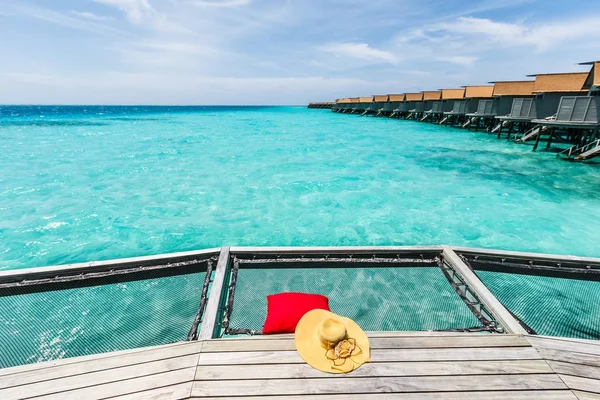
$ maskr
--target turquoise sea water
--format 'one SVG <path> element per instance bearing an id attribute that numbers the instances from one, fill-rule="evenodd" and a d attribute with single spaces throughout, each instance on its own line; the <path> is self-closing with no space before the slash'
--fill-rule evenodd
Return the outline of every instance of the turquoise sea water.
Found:
<path id="1" fill-rule="evenodd" d="M 499 140 L 492 135 L 415 122 L 344 115 L 298 107 L 0 107 L 0 270 L 154 254 L 230 245 L 406 245 L 447 244 L 598 257 L 600 200 L 597 196 L 600 174 L 598 165 L 566 163 L 545 152 L 531 153 L 531 147 Z M 163 343 L 184 338 L 191 325 L 201 289 L 201 280 L 191 275 L 45 293 L 0 297 L 0 347 L 11 349 L 0 361 L 1 366 Z M 438 329 L 470 326 L 477 322 L 446 284 L 438 270 L 401 270 L 338 271 L 327 276 L 311 274 L 274 275 L 275 271 L 241 271 L 233 322 L 240 327 L 259 329 L 265 313 L 264 295 L 281 290 L 309 290 L 329 295 L 333 311 L 350 315 L 369 329 Z M 589 337 L 598 333 L 594 304 L 582 300 L 585 306 L 573 309 L 572 319 L 539 328 L 545 333 Z M 530 288 L 525 276 L 505 282 L 491 274 L 483 280 L 524 319 L 533 314 L 510 299 L 516 288 Z M 568 296 L 569 281 L 562 281 L 554 288 L 537 292 L 539 297 Z M 360 308 L 347 307 L 350 295 L 361 289 Z M 269 283 L 257 293 L 252 281 Z M 426 290 L 416 284 L 428 281 Z M 534 288 L 546 287 L 536 280 Z"/>
<path id="2" fill-rule="evenodd" d="M 227 245 L 378 245 L 447 244 L 589 256 L 599 256 L 600 229 L 599 166 L 562 162 L 549 153 L 531 151 L 531 147 L 499 140 L 492 135 L 415 122 L 344 115 L 298 107 L 36 107 L 0 106 L 0 268 L 18 268 L 161 253 Z"/>

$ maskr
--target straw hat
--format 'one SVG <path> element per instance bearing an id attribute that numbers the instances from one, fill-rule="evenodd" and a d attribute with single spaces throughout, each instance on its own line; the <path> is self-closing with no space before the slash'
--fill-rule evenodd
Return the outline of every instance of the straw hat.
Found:
<path id="1" fill-rule="evenodd" d="M 365 333 L 355 322 L 348 318 L 340 316 L 326 310 L 317 309 L 307 312 L 298 322 L 295 332 L 295 342 L 296 348 L 301 357 L 312 367 L 321 371 L 329 373 L 349 373 L 364 363 L 370 362 L 370 349 L 368 339 Z"/>

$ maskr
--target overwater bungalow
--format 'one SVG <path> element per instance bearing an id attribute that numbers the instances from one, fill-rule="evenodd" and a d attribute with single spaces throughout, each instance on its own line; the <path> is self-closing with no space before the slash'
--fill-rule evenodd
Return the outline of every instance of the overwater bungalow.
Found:
<path id="1" fill-rule="evenodd" d="M 308 108 L 319 108 L 332 109 L 336 103 L 334 102 L 312 102 L 308 104 Z"/>
<path id="2" fill-rule="evenodd" d="M 493 101 L 493 95 L 494 85 L 480 85 L 478 86 L 465 86 L 465 100 L 466 104 L 464 117 L 459 115 L 455 115 L 455 121 L 463 121 L 461 125 L 462 128 L 473 128 L 478 129 L 481 121 L 480 115 L 476 115 L 479 108 L 480 102 L 484 101 L 483 105 L 484 111 L 489 102 Z"/>
<path id="3" fill-rule="evenodd" d="M 389 97 L 389 95 L 374 95 L 372 99 L 373 100 L 369 108 L 365 111 L 364 115 L 379 115 L 380 111 L 383 110 L 384 104 L 388 103 Z"/>
<path id="4" fill-rule="evenodd" d="M 452 111 L 444 112 L 444 118 L 440 123 L 451 125 L 456 125 L 465 128 L 470 124 L 471 119 L 467 117 L 467 114 L 473 113 L 477 110 L 479 99 L 488 99 L 492 98 L 493 86 L 465 86 L 464 100 L 458 100 L 454 102 Z"/>
<path id="5" fill-rule="evenodd" d="M 478 103 L 477 111 L 466 115 L 470 118 L 469 124 L 469 128 L 482 129 L 493 132 L 498 132 L 498 137 L 500 137 L 500 133 L 503 127 L 513 126 L 507 122 L 501 122 L 497 120 L 499 116 L 504 117 L 510 115 L 515 99 L 517 104 L 522 104 L 524 99 L 528 98 L 531 99 L 534 97 L 533 90 L 534 81 L 501 81 L 497 82 L 491 82 L 494 86 L 491 94 L 491 98 L 480 99 Z"/>
<path id="6" fill-rule="evenodd" d="M 570 143 L 571 147 L 558 154 L 568 159 L 583 160 L 594 158 L 600 155 L 600 96 L 598 96 L 598 84 L 600 80 L 596 73 L 598 62 L 584 63 L 582 65 L 593 65 L 583 81 L 574 78 L 572 83 L 576 89 L 581 81 L 581 93 L 577 95 L 562 95 L 555 116 L 549 119 L 537 119 L 532 121 L 540 131 L 536 138 L 534 149 L 536 149 L 542 137 L 546 135 L 547 143 L 546 147 L 549 148 L 552 142 Z"/>
<path id="7" fill-rule="evenodd" d="M 345 106 L 342 112 L 345 113 L 349 113 L 347 114 L 353 113 L 354 110 L 356 106 L 359 101 L 359 98 L 347 98 L 346 101 Z"/>
<path id="8" fill-rule="evenodd" d="M 346 112 L 349 107 L 351 103 L 349 98 L 340 98 L 335 101 L 335 104 L 333 108 L 332 106 L 332 111 L 340 113 L 342 113 Z"/>
<path id="9" fill-rule="evenodd" d="M 394 112 L 404 100 L 406 95 L 402 94 L 389 94 L 388 97 L 388 103 L 384 104 L 384 106 L 382 110 L 380 115 L 388 116 L 392 117 L 394 113 Z"/>
<path id="10" fill-rule="evenodd" d="M 453 110 L 454 104 L 457 101 L 461 102 L 464 98 L 465 88 L 459 89 L 440 89 L 441 93 L 441 101 L 432 101 L 430 109 L 424 112 L 422 119 L 424 121 L 439 123 L 444 119 L 444 113 Z"/>
<path id="11" fill-rule="evenodd" d="M 503 131 L 507 131 L 510 137 L 513 132 L 520 132 L 522 133 L 531 128 L 531 119 L 535 118 L 536 113 L 534 87 L 536 81 L 500 81 L 494 82 L 494 100 L 496 103 L 496 117 L 497 123 L 491 130 L 492 133 L 498 133 L 499 139 Z"/>
<path id="12" fill-rule="evenodd" d="M 423 100 L 421 103 L 417 103 L 415 107 L 415 112 L 417 117 L 419 121 L 424 121 L 429 115 L 424 113 L 432 110 L 434 104 L 442 101 L 442 93 L 439 89 L 438 91 L 423 91 Z"/>
<path id="13" fill-rule="evenodd" d="M 341 98 L 335 100 L 335 104 L 332 107 L 332 111 L 335 112 L 343 112 L 343 110 L 345 110 L 346 105 L 349 104 L 348 98 Z"/>
<path id="14" fill-rule="evenodd" d="M 535 113 L 531 111 L 533 117 L 529 120 L 532 124 L 532 128 L 515 138 L 519 141 L 524 142 L 536 139 L 536 144 L 533 149 L 537 149 L 540 139 L 544 140 L 553 141 L 549 138 L 552 134 L 547 125 L 539 123 L 555 119 L 562 97 L 567 96 L 586 96 L 589 91 L 584 89 L 584 85 L 588 78 L 589 73 L 556 73 L 529 75 L 536 78 L 532 92 L 536 95 L 535 102 L 530 106 L 535 108 Z M 562 142 L 564 138 L 558 140 Z"/>
<path id="15" fill-rule="evenodd" d="M 369 108 L 373 102 L 373 97 L 359 97 L 357 102 L 352 109 L 352 113 L 357 114 L 363 115 Z"/>
<path id="16" fill-rule="evenodd" d="M 393 113 L 389 116 L 391 117 L 398 118 L 405 118 L 408 114 L 409 110 L 412 106 L 412 103 L 408 100 L 414 96 L 414 93 L 406 93 L 401 96 L 403 96 L 403 100 L 399 102 Z"/>
<path id="17" fill-rule="evenodd" d="M 406 93 L 404 103 L 400 107 L 403 111 L 399 112 L 401 117 L 407 119 L 414 119 L 416 112 L 416 108 L 422 106 L 423 98 L 423 92 L 416 93 Z"/>

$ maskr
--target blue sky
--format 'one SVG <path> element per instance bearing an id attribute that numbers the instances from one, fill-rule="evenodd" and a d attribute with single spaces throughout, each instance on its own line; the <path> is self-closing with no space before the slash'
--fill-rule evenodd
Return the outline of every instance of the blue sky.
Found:
<path id="1" fill-rule="evenodd" d="M 51 0 L 0 0 L 0 103 L 107 104 L 301 104 L 340 97 L 417 91 L 524 78 L 526 74 L 588 70 L 575 64 L 600 58 L 600 2 L 596 0 L 478 0 Z"/>

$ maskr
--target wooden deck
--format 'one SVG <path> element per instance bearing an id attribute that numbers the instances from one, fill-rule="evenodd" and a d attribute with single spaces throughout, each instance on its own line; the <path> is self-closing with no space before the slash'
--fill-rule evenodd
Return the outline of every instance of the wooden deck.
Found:
<path id="1" fill-rule="evenodd" d="M 328 375 L 315 370 L 304 363 L 295 351 L 292 335 L 233 339 L 214 339 L 61 360 L 0 370 L 0 399 L 170 399 L 256 399 L 265 397 L 272 400 L 325 399 L 530 399 L 579 400 L 600 399 L 600 344 L 592 341 L 526 336 L 414 332 L 372 332 L 370 336 L 372 362 L 348 375 Z"/>

